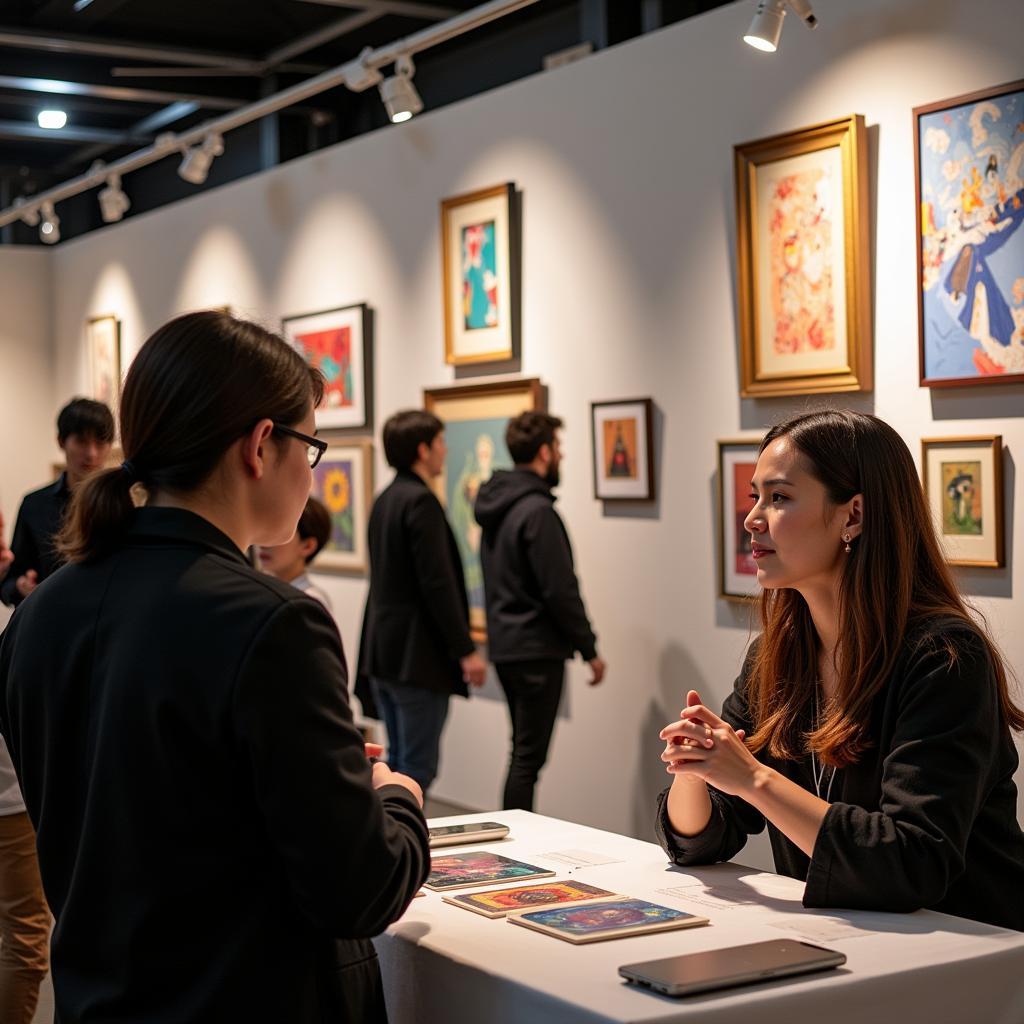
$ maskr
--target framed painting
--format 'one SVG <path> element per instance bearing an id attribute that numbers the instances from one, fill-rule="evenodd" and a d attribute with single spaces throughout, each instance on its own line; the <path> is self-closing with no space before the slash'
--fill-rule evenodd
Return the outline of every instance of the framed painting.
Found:
<path id="1" fill-rule="evenodd" d="M 728 600 L 746 601 L 760 594 L 761 589 L 757 582 L 757 567 L 752 555 L 751 536 L 744 527 L 744 521 L 752 506 L 752 500 L 749 495 L 760 446 L 760 439 L 718 440 L 719 556 L 719 596 Z"/>
<path id="2" fill-rule="evenodd" d="M 635 500 L 649 501 L 655 498 L 655 484 L 653 438 L 653 401 L 649 398 L 591 403 L 592 429 L 592 444 L 595 498 L 607 501 Z"/>
<path id="3" fill-rule="evenodd" d="M 313 472 L 312 494 L 327 507 L 331 522 L 330 537 L 315 561 L 315 571 L 361 574 L 368 570 L 367 528 L 373 494 L 372 479 L 372 442 L 367 439 L 348 439 L 331 443 Z"/>
<path id="4" fill-rule="evenodd" d="M 442 200 L 441 215 L 446 362 L 453 366 L 512 359 L 517 348 L 519 324 L 519 259 L 514 184 L 506 184 Z"/>
<path id="5" fill-rule="evenodd" d="M 371 425 L 372 383 L 371 366 L 372 352 L 371 325 L 372 317 L 368 306 L 362 303 L 319 312 L 283 318 L 282 329 L 287 339 L 310 364 L 321 370 L 327 382 L 323 403 L 316 413 L 317 427 L 324 430 L 344 428 L 365 428 Z"/>
<path id="6" fill-rule="evenodd" d="M 920 383 L 924 388 L 1024 382 L 1024 182 L 1024 79 L 913 109 L 915 149 Z"/>
<path id="7" fill-rule="evenodd" d="M 1004 566 L 1003 490 L 1002 467 L 1002 438 L 998 435 L 922 439 L 922 476 L 925 493 L 949 564 L 961 566 L 997 568 Z"/>
<path id="8" fill-rule="evenodd" d="M 121 385 L 120 323 L 114 315 L 104 315 L 91 318 L 86 321 L 86 341 L 89 381 L 88 390 L 90 397 L 107 405 L 116 417 Z"/>
<path id="9" fill-rule="evenodd" d="M 734 147 L 737 210 L 741 396 L 750 397 L 869 391 L 873 386 L 869 256 L 869 223 L 866 131 L 863 116 L 852 116 Z"/>
<path id="10" fill-rule="evenodd" d="M 546 403 L 545 391 L 538 378 L 500 381 L 424 390 L 424 408 L 444 420 L 447 453 L 444 470 L 433 486 L 444 507 L 459 547 L 469 602 L 471 635 L 479 642 L 486 642 L 486 625 L 482 568 L 479 557 L 481 530 L 474 517 L 474 503 L 480 487 L 497 469 L 511 468 L 512 462 L 504 440 L 508 419 L 525 411 L 544 410 Z"/>

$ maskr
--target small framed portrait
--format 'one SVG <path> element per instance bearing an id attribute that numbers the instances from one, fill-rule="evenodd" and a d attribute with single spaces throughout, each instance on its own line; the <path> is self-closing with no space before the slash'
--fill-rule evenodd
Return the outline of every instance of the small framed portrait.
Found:
<path id="1" fill-rule="evenodd" d="M 728 600 L 747 601 L 760 594 L 761 589 L 757 581 L 757 567 L 752 555 L 751 536 L 744 526 L 744 522 L 753 505 L 751 497 L 751 481 L 755 471 L 761 439 L 718 440 L 718 487 L 719 509 L 718 549 L 719 555 L 719 596 Z"/>
<path id="2" fill-rule="evenodd" d="M 424 390 L 424 408 L 444 421 L 447 453 L 443 470 L 433 486 L 445 510 L 458 546 L 469 603 L 470 632 L 476 642 L 486 642 L 486 624 L 483 577 L 480 555 L 482 531 L 475 518 L 474 505 L 480 488 L 497 469 L 511 469 L 513 464 L 505 440 L 508 419 L 527 411 L 545 411 L 546 391 L 538 378 L 501 380 Z"/>
<path id="3" fill-rule="evenodd" d="M 592 443 L 595 498 L 606 501 L 650 501 L 655 499 L 655 482 L 653 440 L 653 401 L 649 398 L 591 403 L 592 425 Z"/>
<path id="4" fill-rule="evenodd" d="M 90 397 L 107 405 L 114 414 L 116 419 L 121 386 L 121 342 L 120 321 L 113 315 L 104 315 L 91 318 L 86 321 L 86 343 L 88 363 L 89 383 L 88 391 Z"/>
<path id="5" fill-rule="evenodd" d="M 372 472 L 372 442 L 368 439 L 346 439 L 331 443 L 313 472 L 313 483 L 311 494 L 324 504 L 330 516 L 331 532 L 328 541 L 317 557 L 314 566 L 316 572 L 363 574 L 368 571 L 367 528 L 373 495 Z"/>
<path id="6" fill-rule="evenodd" d="M 372 425 L 372 315 L 367 305 L 362 303 L 314 313 L 285 317 L 281 325 L 285 337 L 303 356 L 307 362 L 321 370 L 327 381 L 323 403 L 316 413 L 317 427 L 322 430 L 353 428 L 364 429 Z"/>
<path id="7" fill-rule="evenodd" d="M 1003 479 L 1002 470 L 1003 448 L 1001 435 L 922 439 L 922 476 L 925 493 L 949 563 L 958 566 L 997 568 L 1004 566 Z"/>
<path id="8" fill-rule="evenodd" d="M 453 365 L 463 365 L 512 359 L 517 352 L 519 324 L 519 256 L 514 184 L 506 184 L 442 200 L 441 217 L 446 363 Z"/>
<path id="9" fill-rule="evenodd" d="M 923 387 L 946 387 L 1024 382 L 1024 184 L 1021 177 L 1021 134 L 1024 127 L 1024 79 L 913 109 L 915 149 L 920 382 Z"/>
<path id="10" fill-rule="evenodd" d="M 864 117 L 853 116 L 741 145 L 734 148 L 738 239 L 738 285 L 742 397 L 752 397 L 866 391 L 873 388 L 870 291 L 867 150 Z"/>

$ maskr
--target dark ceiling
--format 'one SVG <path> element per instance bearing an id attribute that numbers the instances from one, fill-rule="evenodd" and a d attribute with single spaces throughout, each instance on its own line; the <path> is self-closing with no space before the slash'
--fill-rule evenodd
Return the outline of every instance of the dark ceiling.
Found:
<path id="1" fill-rule="evenodd" d="M 477 6 L 479 0 L 1 0 L 0 5 L 0 207 L 84 173 L 97 159 L 108 163 L 151 143 L 161 131 L 178 133 L 356 57 L 364 47 L 380 47 Z M 736 0 L 541 0 L 533 5 L 417 55 L 415 82 L 428 111 L 539 71 L 546 56 L 588 41 L 597 50 Z M 212 187 L 387 124 L 376 89 L 359 94 L 340 87 L 231 133 L 204 187 Z M 196 190 L 178 178 L 173 161 L 165 160 L 127 175 L 123 185 L 133 201 L 129 216 L 173 201 Z M 93 191 L 58 204 L 64 240 L 102 225 Z M 56 132 L 38 128 L 37 112 L 53 106 L 67 111 L 67 127 Z M 2 243 L 38 243 L 38 231 L 19 222 L 0 231 Z"/>

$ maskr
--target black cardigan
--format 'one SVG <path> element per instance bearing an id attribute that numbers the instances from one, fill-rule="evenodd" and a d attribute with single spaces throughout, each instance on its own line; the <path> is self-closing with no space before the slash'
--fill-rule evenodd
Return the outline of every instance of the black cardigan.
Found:
<path id="1" fill-rule="evenodd" d="M 988 652 L 977 633 L 962 623 L 944 619 L 908 636 L 893 674 L 873 703 L 869 734 L 871 745 L 856 764 L 839 770 L 811 859 L 768 821 L 776 871 L 807 882 L 802 903 L 807 907 L 830 907 L 903 912 L 924 908 L 1024 931 L 1024 835 L 1017 820 L 1014 774 L 1019 758 L 1008 727 L 1001 716 L 994 674 Z M 763 831 L 766 819 L 747 802 L 709 787 L 713 807 L 710 823 L 700 835 L 685 838 L 673 833 L 667 818 L 667 788 L 659 797 L 656 829 L 659 841 L 674 862 L 681 865 L 714 863 L 735 858 L 749 835 Z M 722 710 L 722 718 L 734 728 L 754 732 L 745 696 L 749 658 Z M 813 793 L 811 760 L 778 761 L 762 750 L 757 759 Z M 951 641 L 958 655 L 952 662 L 942 640 Z"/>
<path id="2" fill-rule="evenodd" d="M 254 570 L 228 538 L 205 520 L 184 510 L 141 508 L 125 544 L 106 559 L 61 568 L 20 605 L 0 642 L 0 719 L 36 833 L 46 897 L 55 916 L 52 961 L 57 1016 L 63 1024 L 120 1020 L 154 1023 L 243 1021 L 258 1024 L 382 1021 L 384 1013 L 377 962 L 368 939 L 400 917 L 430 868 L 425 821 L 411 794 L 399 786 L 371 789 L 371 770 L 348 706 L 345 664 L 336 625 L 317 600 Z"/>

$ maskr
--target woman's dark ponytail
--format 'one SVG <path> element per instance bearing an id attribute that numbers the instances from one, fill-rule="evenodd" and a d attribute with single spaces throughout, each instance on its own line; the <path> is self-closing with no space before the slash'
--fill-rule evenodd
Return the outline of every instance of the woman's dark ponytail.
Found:
<path id="1" fill-rule="evenodd" d="M 121 467 L 97 473 L 76 487 L 57 548 L 70 563 L 98 558 L 120 545 L 133 518 L 132 484 L 141 483 L 149 493 L 164 490 L 183 495 L 197 490 L 210 476 L 229 447 L 264 417 L 286 426 L 297 424 L 323 397 L 324 380 L 319 371 L 308 366 L 297 352 L 277 335 L 254 323 L 239 320 L 220 310 L 185 314 L 160 327 L 142 346 L 127 374 L 120 406 L 120 434 L 126 461 Z"/>

